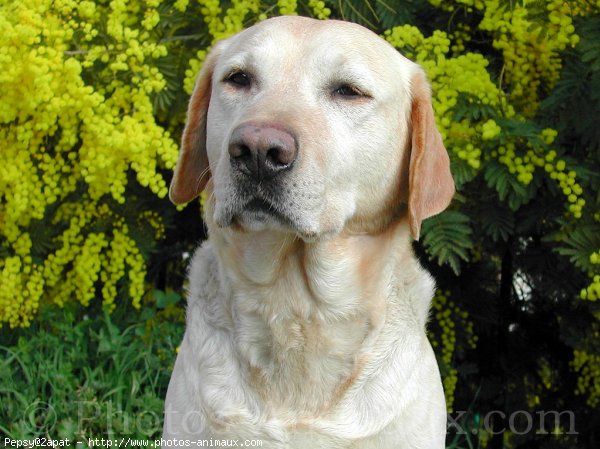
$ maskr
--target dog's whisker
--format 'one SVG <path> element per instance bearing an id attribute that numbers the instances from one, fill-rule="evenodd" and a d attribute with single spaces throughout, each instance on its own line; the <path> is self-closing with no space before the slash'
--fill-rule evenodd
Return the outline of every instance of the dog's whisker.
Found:
<path id="1" fill-rule="evenodd" d="M 198 178 L 196 184 L 196 191 L 199 191 L 202 184 L 203 179 L 210 171 L 210 167 L 206 167 L 201 173 Z"/>

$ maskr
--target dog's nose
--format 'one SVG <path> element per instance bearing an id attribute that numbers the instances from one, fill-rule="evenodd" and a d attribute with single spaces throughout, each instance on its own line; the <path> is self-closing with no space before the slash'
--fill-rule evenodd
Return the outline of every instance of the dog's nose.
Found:
<path id="1" fill-rule="evenodd" d="M 268 125 L 247 123 L 238 126 L 233 132 L 230 140 L 229 149 L 230 160 L 233 168 L 259 180 L 271 178 L 282 172 L 291 168 L 297 156 L 297 142 L 294 136 L 287 131 Z"/>

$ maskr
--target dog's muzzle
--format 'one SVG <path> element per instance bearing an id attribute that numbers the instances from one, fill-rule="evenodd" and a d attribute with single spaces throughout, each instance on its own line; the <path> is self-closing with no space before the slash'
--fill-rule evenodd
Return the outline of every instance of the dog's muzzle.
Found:
<path id="1" fill-rule="evenodd" d="M 234 223 L 251 230 L 270 228 L 293 230 L 303 237 L 316 235 L 314 223 L 306 218 L 307 211 L 314 209 L 319 197 L 316 193 L 310 194 L 300 187 L 299 174 L 294 168 L 299 163 L 299 141 L 291 130 L 278 123 L 253 121 L 242 123 L 234 128 L 229 140 L 228 151 L 231 174 L 231 188 L 222 201 L 222 206 L 217 214 L 216 223 L 223 228 Z"/>

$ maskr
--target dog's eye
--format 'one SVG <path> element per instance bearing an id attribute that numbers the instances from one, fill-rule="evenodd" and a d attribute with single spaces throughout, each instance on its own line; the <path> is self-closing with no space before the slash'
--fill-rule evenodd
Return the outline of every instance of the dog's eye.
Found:
<path id="1" fill-rule="evenodd" d="M 334 94 L 339 96 L 346 97 L 358 97 L 363 96 L 363 93 L 357 88 L 356 87 L 349 84 L 343 84 L 338 87 L 338 88 L 334 90 Z"/>
<path id="2" fill-rule="evenodd" d="M 242 71 L 235 71 L 227 76 L 224 81 L 233 85 L 241 87 L 248 87 L 251 81 L 250 76 L 246 73 Z"/>

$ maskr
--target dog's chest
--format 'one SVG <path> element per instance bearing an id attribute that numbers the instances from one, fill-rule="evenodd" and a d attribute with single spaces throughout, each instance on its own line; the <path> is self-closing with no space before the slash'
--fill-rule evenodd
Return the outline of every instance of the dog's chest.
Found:
<path id="1" fill-rule="evenodd" d="M 308 416 L 321 414 L 336 403 L 359 374 L 364 356 L 362 350 L 374 327 L 374 318 L 359 300 L 360 289 L 352 283 L 341 283 L 343 291 L 335 291 L 336 287 L 321 280 L 322 284 L 308 282 L 298 266 L 288 270 L 282 270 L 276 281 L 266 286 L 247 283 L 232 292 L 231 308 L 237 346 L 248 371 L 248 382 L 269 408 L 280 416 L 288 410 Z M 327 305 L 327 300 L 336 297 L 337 304 Z M 289 265 L 299 264 L 299 261 L 289 260 Z M 348 278 L 352 278 L 352 270 L 347 271 Z"/>
<path id="2" fill-rule="evenodd" d="M 398 282 L 387 265 L 350 256 L 350 251 L 338 252 L 330 259 L 321 252 L 308 265 L 306 252 L 303 259 L 287 258 L 284 266 L 250 264 L 263 282 L 246 276 L 245 280 L 225 270 L 236 265 L 218 255 L 210 241 L 206 242 L 194 257 L 189 272 L 190 286 L 186 334 L 170 386 L 169 404 L 175 404 L 177 416 L 194 415 L 200 422 L 192 428 L 206 435 L 259 438 L 271 441 L 266 447 L 278 448 L 307 447 L 306 441 L 315 441 L 315 447 L 347 447 L 348 441 L 374 435 L 363 447 L 404 447 L 390 434 L 394 444 L 387 444 L 378 434 L 418 392 L 413 388 L 403 388 L 419 379 L 428 382 L 424 374 L 412 374 L 423 342 L 423 324 L 415 313 L 412 298 L 431 297 L 432 285 L 426 274 L 404 270 L 405 279 Z M 413 275 L 418 281 L 410 291 L 398 291 Z M 274 266 L 272 282 L 264 282 L 270 266 Z M 441 397 L 439 378 L 437 374 L 435 394 Z M 423 373 L 437 373 L 428 364 Z M 435 363 L 432 353 L 428 353 L 428 363 Z"/>

